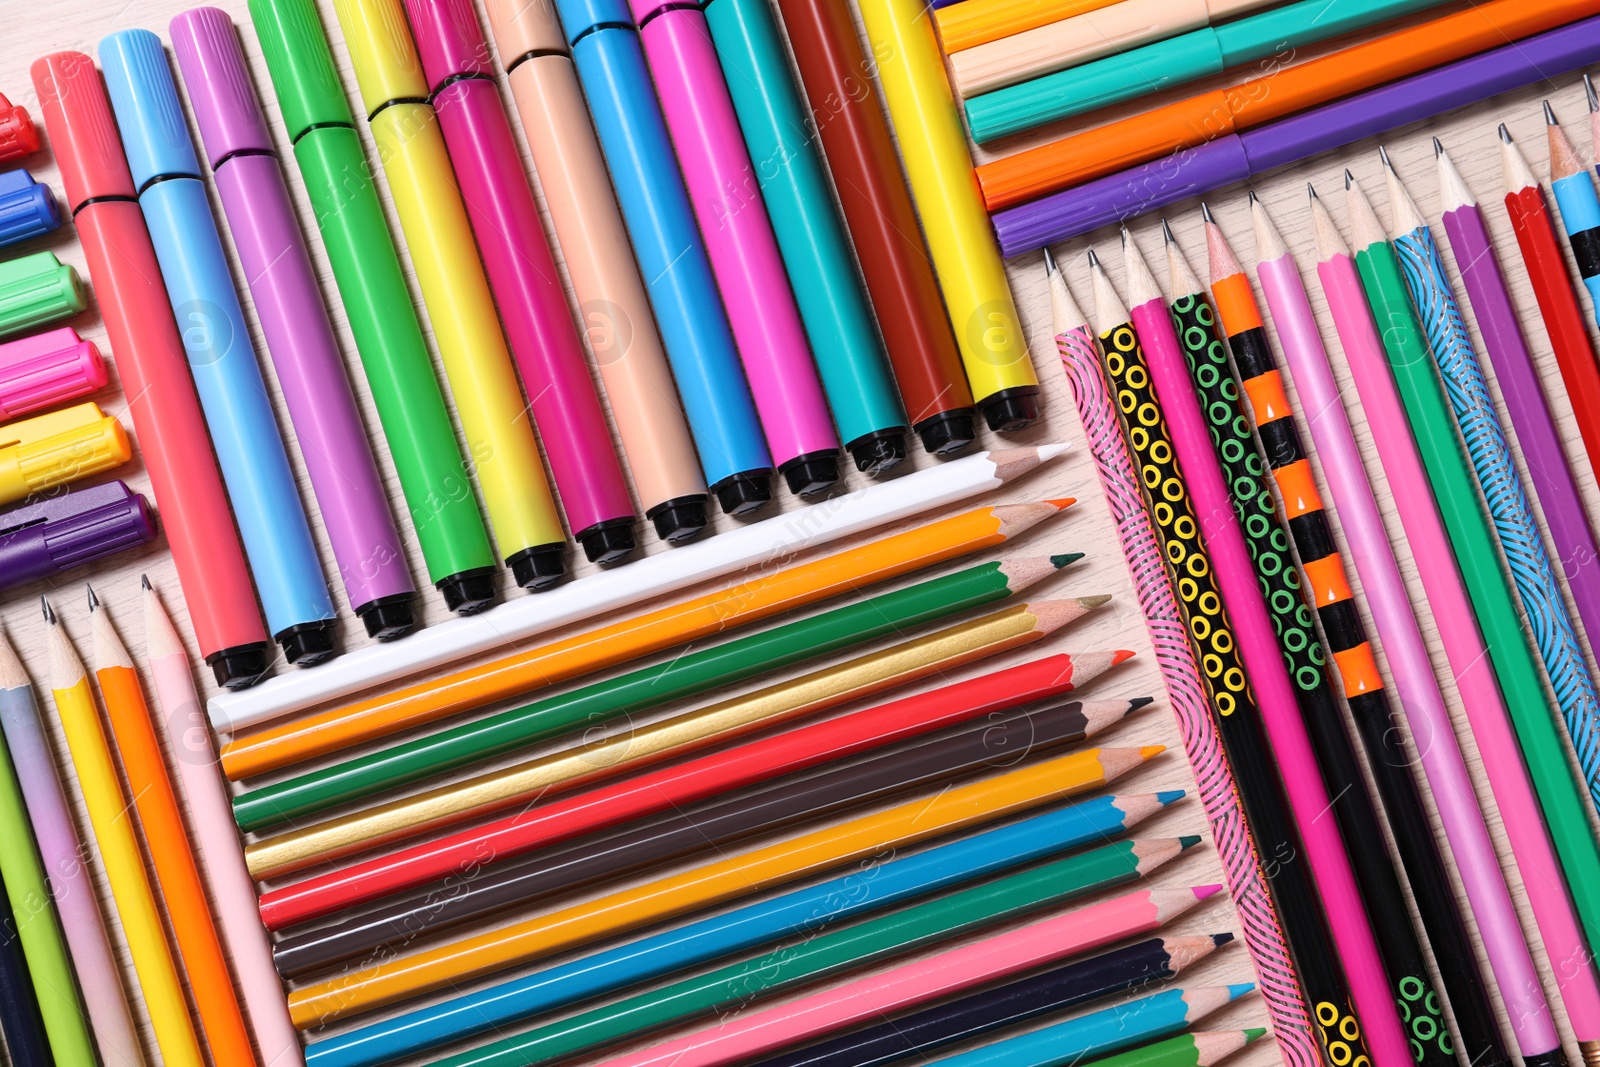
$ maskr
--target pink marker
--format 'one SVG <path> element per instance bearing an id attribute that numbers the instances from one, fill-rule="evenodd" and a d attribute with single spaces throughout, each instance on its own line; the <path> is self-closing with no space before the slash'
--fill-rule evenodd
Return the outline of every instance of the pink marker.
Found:
<path id="1" fill-rule="evenodd" d="M 838 479 L 839 444 L 774 235 L 703 12 L 664 0 L 630 0 L 651 74 L 773 458 L 792 492 L 805 496 L 825 490 Z"/>
<path id="2" fill-rule="evenodd" d="M 571 532 L 591 562 L 615 562 L 636 548 L 634 511 L 590 372 L 495 80 L 488 47 L 470 0 L 405 0 L 405 7 L 443 134 L 508 340 L 522 378 Z"/>
<path id="3" fill-rule="evenodd" d="M 83 340 L 72 327 L 64 327 L 0 345 L 0 423 L 86 395 L 104 387 L 108 381 L 107 369 L 97 348 L 92 342 Z"/>

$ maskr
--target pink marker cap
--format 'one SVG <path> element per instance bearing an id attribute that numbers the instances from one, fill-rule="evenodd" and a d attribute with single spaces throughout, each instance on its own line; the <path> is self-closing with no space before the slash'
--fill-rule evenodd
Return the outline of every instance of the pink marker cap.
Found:
<path id="1" fill-rule="evenodd" d="M 96 346 L 80 338 L 75 329 L 65 327 L 0 345 L 0 421 L 5 421 L 92 393 L 105 386 L 108 379 L 106 366 Z"/>
<path id="2" fill-rule="evenodd" d="M 247 69 L 235 26 L 226 12 L 214 7 L 201 7 L 182 13 L 171 21 L 168 28 L 182 69 L 191 73 L 184 79 L 200 129 L 208 160 L 214 166 L 226 156 L 239 151 L 271 152 L 275 149 Z"/>
<path id="3" fill-rule="evenodd" d="M 528 53 L 535 52 L 566 53 L 568 45 L 552 0 L 486 0 L 486 11 L 502 62 L 509 66 Z"/>
<path id="4" fill-rule="evenodd" d="M 493 77 L 494 70 L 487 44 L 471 0 L 403 0 L 429 88 L 436 89 L 447 79 L 466 73 Z"/>
<path id="5" fill-rule="evenodd" d="M 90 57 L 82 52 L 64 51 L 45 56 L 32 63 L 31 73 L 64 187 L 68 209 L 75 213 L 86 201 L 99 197 L 121 197 L 131 199 L 137 195 L 101 74 Z"/>

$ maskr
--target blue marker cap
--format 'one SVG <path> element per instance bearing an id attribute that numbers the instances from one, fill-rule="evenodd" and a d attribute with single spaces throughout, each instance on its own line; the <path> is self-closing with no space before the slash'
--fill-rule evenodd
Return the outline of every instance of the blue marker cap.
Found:
<path id="1" fill-rule="evenodd" d="M 99 57 L 134 183 L 141 192 L 150 179 L 163 176 L 200 177 L 200 168 L 161 39 L 148 30 L 137 29 L 117 32 L 100 41 Z"/>
<path id="2" fill-rule="evenodd" d="M 53 230 L 60 226 L 61 218 L 54 195 L 48 186 L 38 183 L 26 170 L 18 169 L 0 175 L 0 248 Z"/>

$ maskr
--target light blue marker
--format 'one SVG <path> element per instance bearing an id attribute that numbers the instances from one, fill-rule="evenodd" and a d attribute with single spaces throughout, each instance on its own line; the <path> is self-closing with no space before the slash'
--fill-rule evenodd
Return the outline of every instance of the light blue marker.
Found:
<path id="1" fill-rule="evenodd" d="M 290 662 L 308 666 L 333 656 L 334 609 L 217 230 L 190 135 L 160 39 L 148 30 L 127 30 L 105 37 L 99 45 L 100 61 L 129 164 L 245 550 L 269 626 Z"/>

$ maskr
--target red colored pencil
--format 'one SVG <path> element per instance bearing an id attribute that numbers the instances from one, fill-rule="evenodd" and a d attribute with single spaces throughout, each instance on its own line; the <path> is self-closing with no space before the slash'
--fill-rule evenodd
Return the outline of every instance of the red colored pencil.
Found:
<path id="1" fill-rule="evenodd" d="M 1062 694 L 1133 655 L 1121 650 L 1115 653 L 1059 654 L 773 736 L 631 778 L 266 893 L 259 902 L 263 923 L 275 930 L 526 853 L 531 850 L 680 805 L 1012 707 Z"/>

